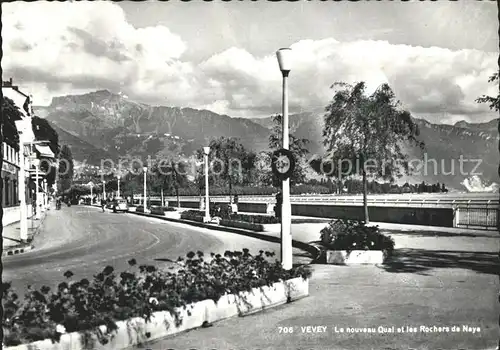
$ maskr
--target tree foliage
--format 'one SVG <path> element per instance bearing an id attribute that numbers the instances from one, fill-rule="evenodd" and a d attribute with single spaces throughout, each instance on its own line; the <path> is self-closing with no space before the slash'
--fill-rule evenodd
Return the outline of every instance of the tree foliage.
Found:
<path id="1" fill-rule="evenodd" d="M 306 179 L 306 171 L 307 163 L 304 162 L 305 158 L 309 153 L 307 146 L 310 142 L 308 139 L 300 139 L 289 133 L 289 149 L 293 154 L 296 161 L 296 165 L 294 170 L 290 177 L 290 183 L 292 186 L 304 183 Z M 269 145 L 270 151 L 268 155 L 269 159 L 272 157 L 272 153 L 277 150 L 282 148 L 283 141 L 282 128 L 282 116 L 278 114 L 272 117 L 273 125 L 272 131 L 269 137 Z M 273 174 L 269 167 L 266 173 L 261 178 L 263 184 L 270 185 L 276 187 L 280 187 L 281 183 Z"/>
<path id="2" fill-rule="evenodd" d="M 324 160 L 333 162 L 334 167 L 340 164 L 349 164 L 348 170 L 342 174 L 348 176 L 357 174 L 363 176 L 363 195 L 365 207 L 365 222 L 369 221 L 366 201 L 368 177 L 379 178 L 392 181 L 409 171 L 409 159 L 402 146 L 410 144 L 423 148 L 424 144 L 417 139 L 419 131 L 409 112 L 402 109 L 393 92 L 388 84 L 382 84 L 370 95 L 366 94 L 364 81 L 353 85 L 342 83 L 335 83 L 331 88 L 338 88 L 331 102 L 326 108 L 323 135 L 327 153 Z"/>
<path id="3" fill-rule="evenodd" d="M 500 110 L 500 91 L 499 93 L 496 97 L 484 95 L 476 99 L 477 104 L 478 103 L 485 103 L 489 104 L 489 107 L 491 110 L 498 111 Z M 493 82 L 493 83 L 497 82 L 498 85 L 499 79 L 499 72 L 495 72 L 489 79 L 488 82 Z"/>
<path id="4" fill-rule="evenodd" d="M 253 152 L 246 150 L 238 138 L 230 137 L 221 137 L 213 140 L 209 143 L 210 150 L 209 159 L 211 167 L 210 172 L 212 174 L 212 181 L 216 183 L 221 183 L 229 186 L 229 195 L 232 196 L 232 190 L 234 185 L 246 183 L 253 168 L 256 156 Z M 198 159 L 204 155 L 198 152 Z"/>
<path id="5" fill-rule="evenodd" d="M 71 188 L 73 183 L 74 167 L 73 158 L 71 150 L 68 145 L 63 145 L 61 149 L 59 160 L 59 172 L 58 191 L 63 193 Z"/>
<path id="6" fill-rule="evenodd" d="M 154 178 L 152 184 L 153 191 L 157 193 L 161 191 L 162 189 L 168 193 L 175 192 L 177 199 L 177 205 L 180 206 L 179 190 L 182 186 L 186 185 L 188 181 L 187 176 L 187 166 L 180 158 L 169 157 L 171 158 L 158 158 L 152 170 Z"/>
<path id="7" fill-rule="evenodd" d="M 136 194 L 142 193 L 143 189 L 143 175 L 135 172 L 129 172 L 121 179 L 121 191 L 123 194 L 123 196 L 129 195 L 132 197 Z"/>
<path id="8" fill-rule="evenodd" d="M 32 119 L 32 127 L 34 135 L 36 140 L 41 141 L 49 141 L 49 147 L 54 154 L 56 159 L 60 151 L 59 140 L 58 133 L 55 131 L 47 120 L 34 116 Z M 54 159 L 52 159 L 41 157 L 47 161 L 41 162 L 41 170 L 47 174 L 47 182 L 50 187 L 55 183 L 56 179 L 57 168 L 54 163 Z"/>
<path id="9" fill-rule="evenodd" d="M 2 97 L 1 118 L 2 118 L 1 123 L 3 137 L 3 141 L 12 147 L 17 151 L 19 151 L 19 137 L 17 129 L 15 123 L 16 120 L 22 119 L 22 113 L 12 100 L 4 96 Z"/>

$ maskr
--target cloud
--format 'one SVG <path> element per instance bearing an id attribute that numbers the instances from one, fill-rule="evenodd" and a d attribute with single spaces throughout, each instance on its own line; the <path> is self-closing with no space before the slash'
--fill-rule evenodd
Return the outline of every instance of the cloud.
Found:
<path id="1" fill-rule="evenodd" d="M 108 2 L 52 3 L 19 3 L 4 4 L 3 25 L 4 54 L 2 63 L 5 78 L 11 76 L 22 86 L 31 91 L 38 103 L 49 103 L 51 97 L 101 89 L 124 92 L 132 100 L 154 104 L 211 109 L 216 112 L 237 117 L 268 116 L 281 111 L 281 77 L 274 51 L 262 56 L 256 56 L 242 48 L 231 47 L 197 64 L 183 58 L 189 44 L 163 25 L 137 28 L 129 24 L 121 6 Z M 486 106 L 475 103 L 477 97 L 484 94 L 497 95 L 497 88 L 486 81 L 497 68 L 498 54 L 472 50 L 452 50 L 433 47 L 428 48 L 405 45 L 395 45 L 385 41 L 361 40 L 341 42 L 331 37 L 321 40 L 302 40 L 291 45 L 294 55 L 294 65 L 289 78 L 289 104 L 291 113 L 324 108 L 333 96 L 330 86 L 337 81 L 353 82 L 366 81 L 369 92 L 382 83 L 389 83 L 404 106 L 417 116 L 433 121 L 482 120 L 495 117 Z"/>

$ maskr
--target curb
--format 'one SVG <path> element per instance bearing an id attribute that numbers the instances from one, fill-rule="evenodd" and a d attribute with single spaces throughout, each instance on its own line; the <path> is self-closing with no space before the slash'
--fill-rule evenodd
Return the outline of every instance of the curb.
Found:
<path id="1" fill-rule="evenodd" d="M 24 253 L 28 251 L 30 251 L 35 247 L 31 244 L 22 244 L 20 245 L 19 245 L 7 248 L 8 249 L 3 250 L 2 255 L 2 257 L 7 256 L 11 256 L 20 254 Z"/>
<path id="2" fill-rule="evenodd" d="M 281 241 L 279 237 L 276 237 L 257 233 L 253 231 L 211 224 L 207 224 L 198 222 L 180 219 L 175 219 L 157 215 L 153 214 L 148 214 L 136 212 L 128 212 L 131 214 L 147 217 L 155 218 L 167 221 L 185 224 L 198 227 L 227 232 L 246 236 L 275 243 L 280 243 Z M 312 261 L 314 261 L 318 258 L 320 251 L 317 247 L 297 240 L 292 240 L 292 246 L 303 250 L 313 255 Z"/>
<path id="3" fill-rule="evenodd" d="M 2 257 L 7 256 L 11 256 L 20 254 L 25 253 L 34 249 L 34 243 L 33 245 L 34 238 L 38 235 L 40 231 L 47 214 L 46 214 L 40 219 L 40 223 L 31 235 L 31 239 L 29 243 L 24 243 L 3 249 L 2 253 Z"/>

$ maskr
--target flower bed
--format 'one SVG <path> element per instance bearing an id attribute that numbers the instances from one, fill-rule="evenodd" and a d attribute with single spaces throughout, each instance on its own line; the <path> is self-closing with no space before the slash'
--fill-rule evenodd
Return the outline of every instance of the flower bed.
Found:
<path id="1" fill-rule="evenodd" d="M 219 224 L 223 226 L 239 228 L 260 232 L 264 231 L 264 225 L 260 224 L 255 224 L 242 221 L 238 221 L 232 220 L 223 219 L 221 220 L 220 220 Z"/>
<path id="2" fill-rule="evenodd" d="M 250 230 L 258 232 L 272 232 L 279 231 L 280 229 L 280 224 L 261 224 L 251 223 L 243 221 L 231 220 L 226 220 L 222 219 L 224 220 L 220 220 L 219 224 L 223 226 L 239 228 Z"/>
<path id="3" fill-rule="evenodd" d="M 229 215 L 229 219 L 235 221 L 240 221 L 255 224 L 275 224 L 279 223 L 279 219 L 273 216 L 261 215 L 236 214 Z"/>
<path id="4" fill-rule="evenodd" d="M 162 215 L 166 214 L 164 213 L 167 212 L 171 212 L 176 211 L 176 209 L 171 207 L 159 206 L 151 206 L 151 214 Z"/>
<path id="5" fill-rule="evenodd" d="M 215 208 L 210 215 L 220 217 L 224 220 L 236 221 L 249 223 L 254 224 L 260 224 L 264 225 L 271 224 L 275 224 L 279 223 L 279 219 L 275 218 L 274 216 L 262 215 L 237 214 L 232 214 L 228 211 L 218 211 L 219 206 L 216 205 Z M 199 210 L 190 210 L 183 213 L 190 213 L 186 215 L 195 216 L 204 216 L 206 212 Z M 224 206 L 219 207 L 223 208 Z"/>
<path id="6" fill-rule="evenodd" d="M 391 237 L 380 233 L 378 226 L 367 226 L 362 222 L 350 220 L 332 220 L 321 232 L 322 256 L 325 258 L 327 263 L 338 264 L 354 264 L 358 263 L 365 264 L 381 264 L 386 259 L 392 255 L 395 243 Z"/>
<path id="7" fill-rule="evenodd" d="M 275 255 L 272 253 L 260 251 L 258 255 L 252 256 L 246 248 L 241 252 L 226 252 L 224 256 L 212 254 L 210 259 L 205 260 L 202 252 L 188 254 L 186 259 L 179 258 L 177 263 L 183 266 L 178 272 L 160 271 L 153 266 L 136 266 L 135 260 L 129 261 L 131 269 L 117 276 L 112 267 L 108 266 L 92 280 L 70 281 L 60 283 L 54 292 L 45 286 L 38 290 L 30 289 L 22 302 L 7 284 L 3 284 L 4 319 L 3 324 L 5 346 L 12 346 L 50 339 L 56 342 L 62 338 L 60 334 L 78 332 L 79 336 L 72 335 L 85 343 L 79 349 L 87 347 L 96 348 L 95 344 L 86 343 L 91 339 L 97 340 L 103 346 L 110 342 L 112 348 L 117 348 L 113 334 L 119 334 L 118 339 L 123 336 L 123 321 L 127 320 L 126 328 L 134 319 L 140 318 L 142 323 L 152 323 L 151 327 L 163 327 L 165 332 L 169 332 L 173 329 L 187 329 L 202 326 L 191 319 L 193 309 L 207 310 L 200 302 L 218 305 L 236 298 L 232 294 L 255 299 L 251 304 L 259 308 L 257 301 L 265 299 L 261 296 L 255 297 L 255 289 L 270 286 L 277 288 L 275 284 L 299 278 L 307 281 L 311 274 L 305 266 L 294 267 L 291 271 L 283 270 L 279 261 L 271 262 L 267 259 Z M 207 320 L 204 312 L 195 312 L 194 318 L 199 317 L 210 323 L 221 315 L 212 315 L 213 320 Z M 68 279 L 72 278 L 72 273 L 68 271 L 64 274 Z M 72 334 L 64 334 L 66 343 Z M 236 309 L 244 308 L 245 301 L 240 306 L 236 305 Z M 39 348 L 51 348 L 44 345 Z M 170 321 L 167 326 L 165 320 Z"/>

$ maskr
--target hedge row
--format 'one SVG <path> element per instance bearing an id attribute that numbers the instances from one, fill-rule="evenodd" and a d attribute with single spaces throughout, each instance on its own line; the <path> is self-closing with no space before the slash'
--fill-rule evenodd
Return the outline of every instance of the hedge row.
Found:
<path id="1" fill-rule="evenodd" d="M 280 222 L 279 219 L 273 216 L 263 215 L 236 214 L 224 214 L 219 216 L 224 220 L 240 221 L 243 222 L 257 224 L 275 224 Z M 190 220 L 194 218 L 202 218 L 206 215 L 204 211 L 196 210 L 187 210 L 181 214 L 181 219 L 186 219 Z M 211 217 L 218 216 L 212 212 Z"/>

